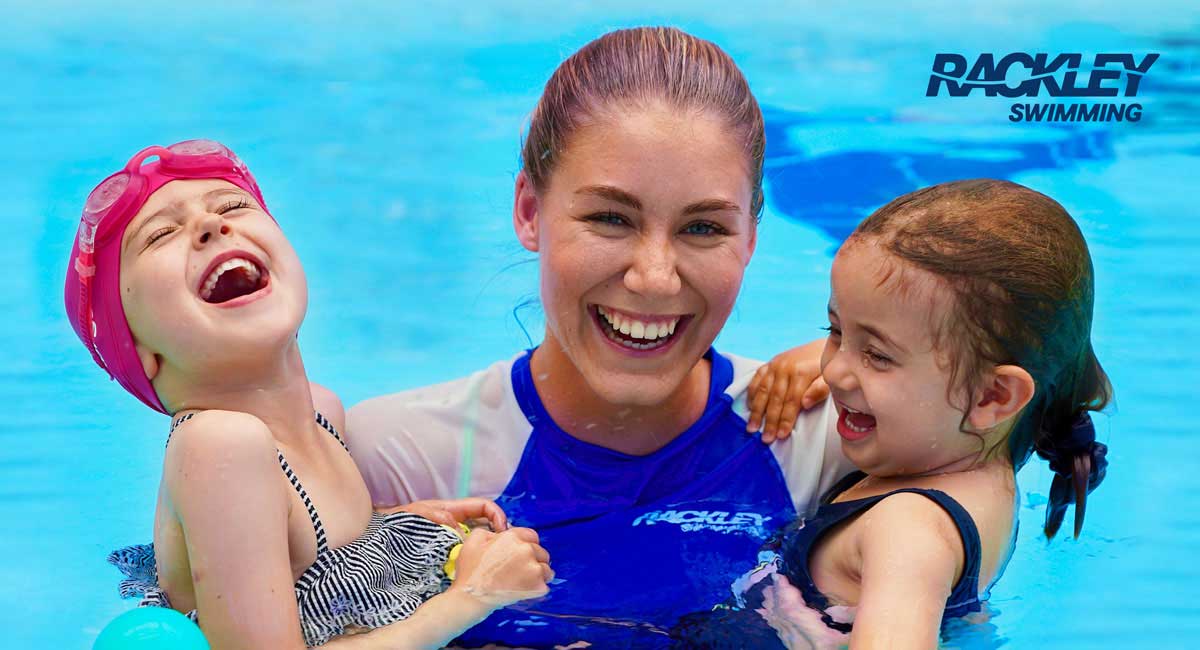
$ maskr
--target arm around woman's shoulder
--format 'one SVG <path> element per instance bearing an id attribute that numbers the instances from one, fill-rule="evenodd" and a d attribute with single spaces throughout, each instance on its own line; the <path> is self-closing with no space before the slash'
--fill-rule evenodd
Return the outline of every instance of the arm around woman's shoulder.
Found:
<path id="1" fill-rule="evenodd" d="M 214 648 L 303 648 L 289 553 L 288 524 L 290 495 L 279 466 L 274 440 L 264 422 L 249 414 L 210 410 L 198 414 L 175 431 L 164 462 L 164 482 L 169 505 L 184 531 L 196 605 L 203 631 Z"/>

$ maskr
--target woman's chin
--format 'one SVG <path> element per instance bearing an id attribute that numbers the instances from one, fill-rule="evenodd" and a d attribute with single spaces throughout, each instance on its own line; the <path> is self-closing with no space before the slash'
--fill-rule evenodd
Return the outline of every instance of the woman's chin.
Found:
<path id="1" fill-rule="evenodd" d="M 594 392 L 604 401 L 614 406 L 632 408 L 655 407 L 667 404 L 682 382 L 683 377 L 675 378 L 668 376 L 609 372 L 589 383 Z"/>

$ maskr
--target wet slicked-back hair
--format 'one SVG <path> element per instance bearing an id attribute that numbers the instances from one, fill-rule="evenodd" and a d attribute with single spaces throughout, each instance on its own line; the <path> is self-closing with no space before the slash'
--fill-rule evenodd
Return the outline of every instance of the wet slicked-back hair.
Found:
<path id="1" fill-rule="evenodd" d="M 964 395 L 974 395 L 987 367 L 998 364 L 1014 364 L 1028 371 L 1036 383 L 1036 393 L 1008 437 L 1008 451 L 1015 468 L 1021 467 L 1035 450 L 1050 458 L 1061 438 L 1071 435 L 1072 424 L 1083 414 L 1105 408 L 1112 396 L 1112 388 L 1092 349 L 1091 330 L 1093 311 L 1093 270 L 1088 248 L 1076 223 L 1059 203 L 1045 195 L 1015 183 L 987 178 L 944 183 L 918 190 L 891 201 L 862 222 L 847 241 L 871 241 L 899 259 L 938 277 L 953 295 L 945 320 L 935 325 L 935 348 L 949 356 L 952 387 L 965 388 Z M 1053 535 L 1058 525 L 1047 524 L 1047 535 Z M 1048 508 L 1065 508 L 1065 504 L 1051 503 Z M 960 405 L 969 414 L 971 403 Z M 1080 502 L 1076 516 L 1082 524 Z M 1092 466 L 1092 474 L 1104 468 Z"/>
<path id="2" fill-rule="evenodd" d="M 759 215 L 763 204 L 762 175 L 765 140 L 762 112 L 745 79 L 731 58 L 715 44 L 670 27 L 644 27 L 612 31 L 590 42 L 560 64 L 547 83 L 532 114 L 522 150 L 522 169 L 536 190 L 543 192 L 566 144 L 579 127 L 615 108 L 646 106 L 660 101 L 679 111 L 705 111 L 723 118 L 745 149 L 752 188 L 751 215 Z"/>

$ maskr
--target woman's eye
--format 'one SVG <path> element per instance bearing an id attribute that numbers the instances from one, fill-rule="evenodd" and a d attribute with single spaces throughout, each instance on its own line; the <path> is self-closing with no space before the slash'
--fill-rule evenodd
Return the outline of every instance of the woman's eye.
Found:
<path id="1" fill-rule="evenodd" d="M 706 236 L 725 234 L 726 230 L 717 224 L 709 222 L 696 222 L 687 225 L 682 231 L 684 234 Z"/>
<path id="2" fill-rule="evenodd" d="M 624 217 L 614 212 L 601 212 L 599 213 L 592 214 L 585 218 L 591 222 L 609 225 L 624 225 L 627 223 Z"/>
<path id="3" fill-rule="evenodd" d="M 831 324 L 830 325 L 822 327 L 819 329 L 826 331 L 830 338 L 840 338 L 841 334 L 841 329 Z"/>

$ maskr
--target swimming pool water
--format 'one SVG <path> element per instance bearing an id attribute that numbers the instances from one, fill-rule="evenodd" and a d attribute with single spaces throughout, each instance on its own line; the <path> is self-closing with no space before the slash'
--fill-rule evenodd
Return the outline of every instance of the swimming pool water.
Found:
<path id="1" fill-rule="evenodd" d="M 1094 345 L 1118 392 L 1113 417 L 1098 419 L 1099 436 L 1111 446 L 1109 478 L 1092 497 L 1082 538 L 1045 543 L 1038 534 L 1051 473 L 1036 461 L 1021 471 L 1021 535 L 1007 574 L 992 593 L 990 621 L 958 630 L 948 647 L 1179 648 L 1200 646 L 1200 568 L 1200 466 L 1189 408 L 1197 382 L 1199 210 L 1193 197 L 1200 177 L 1200 11 L 1188 4 L 1018 3 L 969 8 L 948 1 L 915 8 L 885 2 L 855 9 L 751 3 L 731 16 L 725 3 L 683 3 L 655 11 L 627 1 L 600 9 L 553 4 L 463 5 L 213 3 L 161 13 L 129 1 L 81 7 L 70 3 L 6 4 L 0 27 L 0 155 L 8 247 L 0 288 L 0 392 L 10 404 L 0 430 L 0 648 L 88 648 L 101 626 L 133 603 L 116 599 L 116 572 L 103 562 L 110 548 L 149 539 L 166 423 L 106 380 L 79 345 L 62 315 L 63 266 L 85 192 L 144 144 L 208 136 L 228 143 L 249 163 L 307 267 L 311 310 L 300 337 L 311 377 L 339 391 L 347 405 L 377 394 L 455 377 L 526 347 L 542 328 L 537 307 L 517 308 L 537 293 L 536 266 L 512 236 L 509 214 L 521 127 L 545 80 L 561 58 L 607 29 L 638 24 L 669 23 L 718 42 L 740 63 L 767 114 L 767 211 L 738 306 L 717 347 L 760 358 L 821 334 L 832 250 L 862 216 L 899 193 L 951 178 L 994 176 L 1022 182 L 1057 198 L 1077 218 L 1091 247 L 1097 275 Z M 1009 123 L 1005 101 L 923 96 L 932 56 L 939 52 L 1071 51 L 1161 52 L 1139 95 L 1147 114 L 1141 123 L 1058 126 Z"/>

